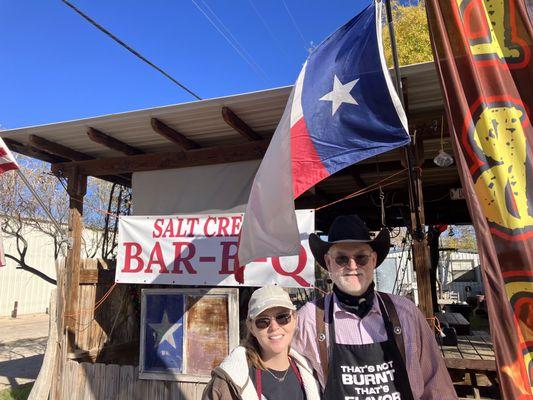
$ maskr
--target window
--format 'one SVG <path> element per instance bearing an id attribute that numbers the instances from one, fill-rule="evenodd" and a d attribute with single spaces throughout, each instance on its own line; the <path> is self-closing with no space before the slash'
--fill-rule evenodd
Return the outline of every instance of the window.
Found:
<path id="1" fill-rule="evenodd" d="M 450 263 L 452 275 L 452 280 L 455 282 L 475 282 L 476 278 L 474 268 L 474 260 L 450 260 Z"/>
<path id="2" fill-rule="evenodd" d="M 151 379 L 189 381 L 194 377 L 194 381 L 208 381 L 212 369 L 220 363 L 238 343 L 239 338 L 238 325 L 238 289 L 143 289 L 141 301 L 141 332 L 139 376 L 143 379 Z"/>

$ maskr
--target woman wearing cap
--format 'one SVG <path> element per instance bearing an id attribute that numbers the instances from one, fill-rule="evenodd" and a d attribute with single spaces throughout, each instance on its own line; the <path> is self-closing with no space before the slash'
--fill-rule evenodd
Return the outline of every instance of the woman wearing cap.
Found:
<path id="1" fill-rule="evenodd" d="M 212 378 L 203 393 L 202 400 L 232 400 L 236 399 L 249 400 L 267 399 L 314 400 L 320 398 L 319 389 L 311 368 L 306 359 L 290 348 L 296 325 L 295 307 L 286 292 L 278 286 L 266 286 L 255 291 L 250 298 L 246 324 L 248 329 L 247 336 L 242 345 L 234 349 L 231 353 L 212 373 Z"/>

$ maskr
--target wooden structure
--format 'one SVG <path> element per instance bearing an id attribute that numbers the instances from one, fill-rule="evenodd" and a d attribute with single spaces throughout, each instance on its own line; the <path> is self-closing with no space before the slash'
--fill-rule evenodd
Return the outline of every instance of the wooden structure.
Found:
<path id="1" fill-rule="evenodd" d="M 51 163 L 52 172 L 67 179 L 70 199 L 69 230 L 71 244 L 65 266 L 58 274 L 58 341 L 52 398 L 114 398 L 112 394 L 120 393 L 117 398 L 131 398 L 131 391 L 143 393 L 143 398 L 173 398 L 196 399 L 202 388 L 198 382 L 171 384 L 156 381 L 138 382 L 135 370 L 138 358 L 138 318 L 131 306 L 131 292 L 140 289 L 132 285 L 118 285 L 103 304 L 99 302 L 112 284 L 113 266 L 107 263 L 80 259 L 83 202 L 88 175 L 130 187 L 132 174 L 137 172 L 237 162 L 262 158 L 285 107 L 291 88 L 285 87 L 260 92 L 41 126 L 3 131 L 1 135 L 12 150 Z M 445 139 L 449 136 L 447 127 L 443 125 L 443 106 L 440 88 L 433 62 L 402 67 L 404 94 L 414 146 L 415 174 L 419 203 L 415 204 L 409 196 L 403 151 L 393 151 L 364 161 L 339 172 L 313 187 L 296 200 L 296 208 L 317 208 L 359 190 L 382 187 L 386 195 L 387 226 L 411 226 L 418 207 L 422 224 L 467 223 L 471 220 L 464 200 L 459 200 L 450 208 L 449 189 L 462 187 L 455 165 L 445 168 L 437 167 L 432 160 L 441 147 L 441 129 Z M 371 229 L 380 227 L 380 209 L 377 194 L 370 192 L 319 210 L 316 214 L 316 227 L 326 233 L 335 215 L 354 213 L 364 215 Z M 425 237 L 415 244 L 415 259 L 421 308 L 428 317 L 432 311 L 428 272 L 430 267 Z M 445 140 L 443 149 L 452 154 L 451 144 Z M 76 393 L 90 393 L 92 397 L 72 397 Z M 177 391 L 181 393 L 179 397 L 170 397 Z"/>
<path id="2" fill-rule="evenodd" d="M 440 313 L 436 313 L 436 316 L 442 326 L 443 325 L 448 326 L 454 328 L 456 331 L 457 335 L 470 335 L 470 323 L 462 314 L 450 312 L 442 313 L 438 312 Z"/>
<path id="3" fill-rule="evenodd" d="M 475 399 L 480 399 L 482 395 L 492 398 L 499 398 L 496 364 L 492 341 L 489 335 L 483 331 L 473 331 L 471 335 L 458 336 L 457 345 L 453 346 L 442 345 L 441 350 L 448 369 L 453 376 L 461 376 L 467 378 L 470 384 L 468 388 L 463 385 L 455 385 L 457 391 L 460 396 L 464 396 L 473 394 Z M 478 375 L 484 375 L 486 378 L 484 384 L 479 383 Z M 473 393 L 468 393 L 471 389 Z"/>

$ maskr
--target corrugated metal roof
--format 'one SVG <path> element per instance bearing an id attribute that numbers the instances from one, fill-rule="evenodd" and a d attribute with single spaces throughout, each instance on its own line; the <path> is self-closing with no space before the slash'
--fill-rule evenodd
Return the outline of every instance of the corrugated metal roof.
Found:
<path id="1" fill-rule="evenodd" d="M 282 87 L 262 91 L 160 107 L 43 125 L 1 131 L 1 137 L 13 139 L 23 144 L 28 144 L 29 135 L 36 135 L 97 158 L 116 157 L 122 154 L 91 141 L 85 132 L 91 127 L 117 139 L 147 152 L 169 151 L 173 144 L 152 130 L 150 119 L 155 117 L 192 140 L 204 147 L 242 143 L 247 140 L 225 123 L 222 117 L 221 110 L 223 106 L 227 106 L 254 130 L 266 138 L 272 135 L 280 119 L 292 87 Z M 407 78 L 410 114 L 415 115 L 442 110 L 442 98 L 433 62 L 401 67 L 402 77 Z"/>

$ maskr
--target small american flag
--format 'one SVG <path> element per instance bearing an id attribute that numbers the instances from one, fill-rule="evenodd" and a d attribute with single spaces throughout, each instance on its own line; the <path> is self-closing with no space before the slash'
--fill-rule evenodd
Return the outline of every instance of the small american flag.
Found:
<path id="1" fill-rule="evenodd" d="M 10 151 L 2 139 L 0 137 L 0 174 L 10 170 L 14 170 L 19 169 L 19 167 L 15 159 Z M 5 257 L 3 247 L 2 238 L 0 235 L 0 268 L 6 265 Z"/>
<path id="2" fill-rule="evenodd" d="M 19 169 L 19 167 L 15 159 L 9 149 L 0 137 L 0 174 L 10 170 L 14 170 Z"/>

